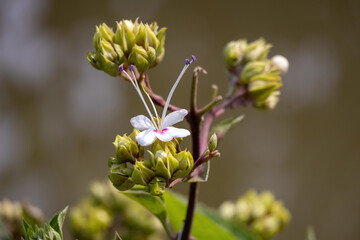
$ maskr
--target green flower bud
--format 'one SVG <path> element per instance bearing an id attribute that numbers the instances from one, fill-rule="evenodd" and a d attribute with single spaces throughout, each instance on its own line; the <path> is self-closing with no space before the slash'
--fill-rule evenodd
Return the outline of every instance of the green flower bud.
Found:
<path id="1" fill-rule="evenodd" d="M 157 62 L 156 59 L 156 51 L 153 47 L 149 47 L 147 51 L 148 59 L 150 66 L 150 67 L 155 66 Z"/>
<path id="2" fill-rule="evenodd" d="M 210 151 L 211 152 L 215 151 L 217 147 L 217 135 L 214 133 L 210 138 L 208 145 L 208 147 Z"/>
<path id="3" fill-rule="evenodd" d="M 130 52 L 128 62 L 135 65 L 139 71 L 144 71 L 148 69 L 150 65 L 150 64 L 148 60 L 149 57 L 146 51 L 143 47 L 136 45 L 132 48 L 131 54 Z"/>
<path id="4" fill-rule="evenodd" d="M 114 42 L 117 43 L 121 47 L 123 52 L 128 55 L 131 51 L 132 47 L 135 45 L 135 35 L 133 31 L 134 29 L 134 25 L 131 21 L 125 20 L 124 20 L 120 22 L 117 22 L 117 29 L 115 35 Z"/>
<path id="5" fill-rule="evenodd" d="M 171 173 L 169 167 L 169 163 L 168 156 L 166 153 L 166 152 L 159 150 L 161 151 L 157 151 L 154 157 L 154 162 L 155 174 L 158 176 L 160 176 L 167 179 L 170 179 L 171 175 Z"/>
<path id="6" fill-rule="evenodd" d="M 137 143 L 132 139 L 124 134 L 123 136 L 117 135 L 114 142 L 113 143 L 116 149 L 116 159 L 117 159 L 119 163 L 132 162 L 134 162 L 139 153 L 139 147 Z"/>
<path id="7" fill-rule="evenodd" d="M 279 219 L 275 216 L 267 216 L 264 218 L 255 220 L 253 224 L 252 225 L 253 230 L 264 238 L 267 239 L 271 238 L 273 236 L 277 233 L 279 232 L 281 226 Z"/>
<path id="8" fill-rule="evenodd" d="M 157 37 L 159 41 L 158 47 L 156 49 L 156 63 L 160 63 L 163 58 L 165 53 L 164 43 L 165 45 L 165 34 L 166 28 L 162 28 L 157 34 Z"/>
<path id="9" fill-rule="evenodd" d="M 245 50 L 244 59 L 246 62 L 253 61 L 261 61 L 266 59 L 269 51 L 272 46 L 271 44 L 267 44 L 263 39 L 259 39 L 249 44 L 248 45 Z"/>
<path id="10" fill-rule="evenodd" d="M 269 95 L 265 101 L 257 103 L 256 106 L 259 109 L 265 110 L 270 109 L 274 109 L 279 101 L 279 99 L 280 91 L 274 91 Z"/>
<path id="11" fill-rule="evenodd" d="M 152 170 L 145 166 L 144 162 L 142 161 L 136 161 L 135 165 L 134 166 L 134 170 L 132 174 L 132 178 L 135 183 L 141 185 L 147 186 L 150 181 L 155 177 L 155 173 Z"/>
<path id="12" fill-rule="evenodd" d="M 163 194 L 165 192 L 166 182 L 164 178 L 158 177 L 154 177 L 150 183 L 149 184 L 149 192 L 153 195 L 159 196 Z"/>
<path id="13" fill-rule="evenodd" d="M 266 63 L 267 62 L 261 61 L 253 61 L 246 64 L 242 72 L 241 73 L 241 83 L 245 84 L 249 82 L 250 82 L 251 78 L 264 72 L 265 71 Z"/>
<path id="14" fill-rule="evenodd" d="M 104 22 L 103 24 L 99 26 L 100 39 L 104 39 L 109 42 L 112 42 L 115 34 L 114 33 L 112 29 L 108 27 Z"/>
<path id="15" fill-rule="evenodd" d="M 227 44 L 224 49 L 224 55 L 226 62 L 227 68 L 230 70 L 232 68 L 239 66 L 243 58 L 245 49 L 246 49 L 247 45 L 247 44 L 246 40 L 239 40 L 235 41 L 232 41 Z"/>
<path id="16" fill-rule="evenodd" d="M 175 171 L 172 177 L 172 180 L 179 178 L 184 178 L 189 174 L 193 167 L 193 163 L 194 164 L 193 158 L 190 152 L 186 150 L 183 151 L 175 155 L 175 157 L 179 164 L 178 169 L 179 170 Z"/>
<path id="17" fill-rule="evenodd" d="M 131 189 L 135 184 L 133 180 L 132 180 L 130 176 L 132 175 L 133 169 L 123 167 L 127 165 L 125 164 L 123 165 L 120 165 L 114 168 L 111 168 L 110 174 L 108 176 L 114 187 L 121 191 L 123 191 Z"/>
<path id="18" fill-rule="evenodd" d="M 105 40 L 100 40 L 100 52 L 104 57 L 105 58 L 110 61 L 114 61 L 117 56 L 117 54 L 114 49 L 111 43 Z"/>
<path id="19" fill-rule="evenodd" d="M 248 89 L 250 97 L 257 103 L 264 102 L 271 94 L 273 92 L 282 86 L 282 83 L 280 82 L 274 82 L 263 80 L 254 80 L 256 81 L 251 81 L 248 86 Z"/>

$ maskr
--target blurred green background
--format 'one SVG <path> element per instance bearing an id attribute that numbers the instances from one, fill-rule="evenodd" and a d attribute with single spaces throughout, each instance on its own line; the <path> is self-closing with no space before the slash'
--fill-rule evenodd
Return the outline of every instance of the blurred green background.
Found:
<path id="1" fill-rule="evenodd" d="M 292 214 L 292 223 L 277 239 L 303 239 L 307 225 L 314 225 L 319 239 L 335 240 L 342 239 L 360 239 L 360 114 L 358 104 L 360 84 L 358 74 L 360 55 L 360 2 L 355 0 L 341 1 L 184 1 L 129 1 L 108 0 L 104 1 L 38 0 L 2 0 L 0 4 L 0 199 L 7 197 L 14 200 L 26 200 L 42 208 L 48 216 L 68 205 L 74 205 L 87 191 L 90 181 L 105 178 L 108 172 L 107 159 L 115 153 L 112 143 L 117 133 L 131 132 L 130 118 L 145 111 L 132 86 L 119 78 L 113 78 L 93 68 L 86 60 L 87 51 L 92 50 L 92 38 L 97 24 L 104 22 L 115 28 L 115 20 L 140 18 L 144 22 L 156 20 L 160 26 L 168 26 L 165 58 L 160 65 L 149 73 L 153 89 L 163 95 L 167 94 L 183 65 L 185 58 L 193 54 L 198 58 L 197 64 L 208 70 L 208 76 L 201 76 L 200 104 L 210 99 L 210 86 L 213 82 L 219 85 L 221 93 L 226 93 L 227 85 L 222 49 L 228 41 L 246 37 L 250 41 L 263 37 L 275 46 L 269 55 L 282 54 L 290 60 L 290 70 L 285 76 L 280 103 L 275 110 L 266 112 L 249 109 L 238 109 L 227 115 L 245 113 L 245 119 L 220 145 L 221 158 L 213 160 L 209 183 L 201 184 L 200 200 L 215 208 L 225 200 L 234 200 L 248 189 L 271 190 L 278 199 L 282 199 Z M 172 100 L 174 104 L 184 107 L 188 106 L 191 70 L 185 76 Z M 188 185 L 175 186 L 175 190 L 186 193 Z"/>

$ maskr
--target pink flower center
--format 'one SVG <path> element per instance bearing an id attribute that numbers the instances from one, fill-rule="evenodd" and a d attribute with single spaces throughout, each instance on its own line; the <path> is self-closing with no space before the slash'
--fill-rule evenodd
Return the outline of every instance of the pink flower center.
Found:
<path id="1" fill-rule="evenodd" d="M 153 132 L 162 134 L 162 135 L 167 131 L 169 130 L 166 128 L 164 128 L 161 132 L 156 130 L 153 130 Z"/>

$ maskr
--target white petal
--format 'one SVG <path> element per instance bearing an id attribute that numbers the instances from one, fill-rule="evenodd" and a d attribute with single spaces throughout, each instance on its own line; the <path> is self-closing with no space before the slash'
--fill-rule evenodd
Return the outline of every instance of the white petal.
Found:
<path id="1" fill-rule="evenodd" d="M 188 111 L 185 109 L 180 109 L 182 110 L 175 111 L 167 115 L 162 121 L 162 127 L 165 128 L 166 128 L 175 124 L 181 121 L 183 121 L 184 117 L 188 114 Z"/>
<path id="2" fill-rule="evenodd" d="M 130 122 L 132 126 L 136 129 L 140 130 L 141 131 L 148 129 L 153 129 L 153 125 L 149 118 L 143 115 L 138 115 L 138 116 L 131 118 Z"/>
<path id="3" fill-rule="evenodd" d="M 177 128 L 173 127 L 168 127 L 166 132 L 176 138 L 181 137 L 186 137 L 190 135 L 190 132 L 186 129 Z"/>
<path id="4" fill-rule="evenodd" d="M 143 131 L 139 133 L 136 137 L 137 142 L 142 146 L 147 146 L 152 144 L 156 139 L 156 135 L 154 131 L 155 130 L 149 129 L 144 131 Z"/>
<path id="5" fill-rule="evenodd" d="M 173 136 L 166 131 L 161 132 L 161 133 L 155 130 L 153 130 L 154 133 L 158 139 L 164 142 L 167 142 L 172 140 L 173 138 Z"/>

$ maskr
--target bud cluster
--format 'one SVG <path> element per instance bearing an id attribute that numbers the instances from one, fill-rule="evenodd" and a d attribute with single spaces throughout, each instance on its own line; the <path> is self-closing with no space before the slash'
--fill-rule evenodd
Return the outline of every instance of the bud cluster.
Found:
<path id="1" fill-rule="evenodd" d="M 191 153 L 186 150 L 180 151 L 179 142 L 180 139 L 168 142 L 162 142 L 157 140 L 153 143 L 151 151 L 147 151 L 150 157 L 145 158 L 144 149 L 136 140 L 136 136 L 139 132 L 138 130 L 134 130 L 132 134 L 128 136 L 124 135 L 122 137 L 118 135 L 115 140 L 114 144 L 116 149 L 116 158 L 110 158 L 108 162 L 110 170 L 109 178 L 113 184 L 118 190 L 123 191 L 128 190 L 137 185 L 145 186 L 145 190 L 154 195 L 162 195 L 171 182 L 179 178 L 184 178 L 189 174 L 193 167 L 194 162 Z"/>
<path id="2" fill-rule="evenodd" d="M 268 55 L 271 45 L 267 43 L 262 39 L 249 43 L 245 40 L 232 41 L 227 44 L 224 50 L 224 55 L 226 62 L 228 73 L 235 77 L 237 86 L 246 92 L 244 99 L 245 103 L 250 103 L 255 107 L 261 109 L 273 109 L 278 102 L 280 93 L 278 90 L 282 85 L 281 76 L 288 71 L 289 63 L 285 57 L 278 55 L 270 59 L 269 60 Z"/>
<path id="3" fill-rule="evenodd" d="M 95 52 L 89 52 L 87 56 L 89 62 L 97 69 L 102 70 L 112 76 L 117 76 L 119 73 L 118 69 L 121 64 L 128 68 L 131 64 L 135 65 L 140 72 L 144 72 L 149 68 L 153 67 L 162 60 L 165 52 L 164 48 L 166 28 L 159 28 L 156 22 L 149 24 L 136 21 L 124 20 L 117 23 L 116 31 L 115 32 L 104 23 L 96 27 L 96 31 L 93 40 Z"/>
<path id="4" fill-rule="evenodd" d="M 264 239 L 268 239 L 270 238 L 282 230 L 290 221 L 290 213 L 283 205 L 281 201 L 276 201 L 273 194 L 270 192 L 264 192 L 259 194 L 253 190 L 250 190 L 243 196 L 238 199 L 235 203 L 231 202 L 224 202 L 220 207 L 220 215 L 227 220 L 241 225 L 245 225 Z"/>

